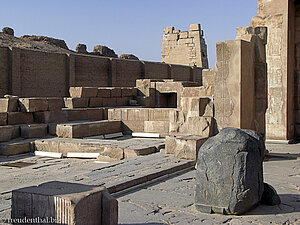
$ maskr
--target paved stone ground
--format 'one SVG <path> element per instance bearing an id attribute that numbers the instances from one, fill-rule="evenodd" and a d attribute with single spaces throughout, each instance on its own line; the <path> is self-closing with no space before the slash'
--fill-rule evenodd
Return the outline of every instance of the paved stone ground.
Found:
<path id="1" fill-rule="evenodd" d="M 264 175 L 265 181 L 275 187 L 281 198 L 282 204 L 275 206 L 259 206 L 243 216 L 226 216 L 214 214 L 210 215 L 197 212 L 194 207 L 194 199 L 193 195 L 195 183 L 195 170 L 191 169 L 183 173 L 143 187 L 138 188 L 131 192 L 117 195 L 119 203 L 119 224 L 126 224 L 144 225 L 157 224 L 253 224 L 300 224 L 300 144 L 294 145 L 272 145 L 267 145 L 271 155 L 264 164 Z M 187 163 L 183 160 L 177 160 L 162 153 L 157 153 L 147 156 L 139 157 L 106 164 L 95 163 L 95 160 L 77 159 L 55 159 L 26 155 L 11 157 L 0 157 L 0 164 L 19 161 L 34 162 L 30 166 L 19 168 L 0 167 L 0 220 L 10 218 L 10 208 L 11 190 L 27 186 L 35 185 L 52 180 L 64 181 L 88 184 L 112 186 L 117 183 L 129 181 L 138 177 L 142 177 L 154 172 L 158 173 L 162 170 Z"/>
<path id="2" fill-rule="evenodd" d="M 271 154 L 264 163 L 264 181 L 275 187 L 280 196 L 282 203 L 276 206 L 270 206 L 260 205 L 245 215 L 241 216 L 227 216 L 215 214 L 210 215 L 201 213 L 195 210 L 194 203 L 195 169 L 161 182 L 150 185 L 118 197 L 119 205 L 119 223 L 124 225 L 135 224 L 155 225 L 162 224 L 178 224 L 182 225 L 191 224 L 195 225 L 200 224 L 300 224 L 300 144 L 294 145 L 269 144 L 267 147 Z"/>

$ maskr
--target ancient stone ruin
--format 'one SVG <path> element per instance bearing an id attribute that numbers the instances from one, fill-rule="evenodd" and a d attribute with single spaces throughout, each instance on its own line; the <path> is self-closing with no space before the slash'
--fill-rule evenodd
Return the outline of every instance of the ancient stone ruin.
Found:
<path id="1" fill-rule="evenodd" d="M 208 69 L 207 49 L 200 24 L 191 24 L 189 31 L 180 31 L 170 27 L 164 28 L 161 62 L 152 62 L 140 60 L 130 54 L 118 56 L 113 50 L 105 46 L 95 46 L 93 53 L 88 53 L 84 44 L 78 45 L 75 52 L 69 50 L 62 40 L 39 37 L 23 37 L 23 39 L 33 39 L 48 45 L 61 47 L 63 51 L 42 51 L 13 46 L 0 46 L 0 153 L 2 157 L 27 154 L 61 158 L 93 158 L 96 162 L 116 167 L 119 161 L 140 158 L 159 152 L 161 157 L 176 159 L 174 167 L 136 178 L 131 174 L 127 176 L 126 180 L 115 184 L 108 188 L 109 193 L 116 193 L 192 166 L 197 162 L 197 185 L 195 207 L 202 212 L 214 212 L 228 214 L 242 214 L 260 203 L 273 205 L 280 203 L 280 199 L 270 185 L 263 183 L 262 161 L 266 152 L 264 146 L 264 139 L 289 142 L 300 137 L 300 104 L 297 42 L 298 34 L 298 2 L 275 0 L 259 0 L 258 16 L 252 19 L 251 26 L 237 29 L 237 36 L 235 40 L 217 42 L 217 61 L 214 68 Z M 50 183 L 13 191 L 13 217 L 17 218 L 27 212 L 22 211 L 29 196 L 42 195 L 51 202 L 59 199 L 69 211 L 62 219 L 72 219 L 81 213 L 68 205 L 72 202 L 86 213 L 86 207 L 76 203 L 97 204 L 88 197 L 95 194 L 95 199 L 102 204 L 104 195 L 114 203 L 114 199 L 101 189 L 95 191 L 93 187 L 80 187 L 77 195 L 73 193 L 63 193 Z M 36 202 L 27 203 L 33 208 L 32 204 L 47 208 L 50 203 L 38 198 Z M 94 174 L 102 171 L 102 167 L 93 170 Z M 12 33 L 6 28 L 4 36 Z M 42 207 L 35 215 L 44 213 Z M 58 212 L 52 210 L 48 215 L 53 215 Z M 66 186 L 74 184 L 62 184 L 62 191 Z M 87 212 L 99 217 L 92 210 Z"/>

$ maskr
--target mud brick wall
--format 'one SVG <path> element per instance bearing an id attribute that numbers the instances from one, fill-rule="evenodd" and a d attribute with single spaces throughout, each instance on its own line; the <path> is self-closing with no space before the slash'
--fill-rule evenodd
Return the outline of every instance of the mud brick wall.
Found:
<path id="1" fill-rule="evenodd" d="M 8 91 L 9 75 L 9 64 L 8 66 L 9 62 L 9 49 L 5 47 L 0 47 L 0 95 L 2 95 L 6 94 L 9 90 Z"/>
<path id="2" fill-rule="evenodd" d="M 172 77 L 174 80 L 187 81 L 192 81 L 197 80 L 201 82 L 202 68 L 195 68 L 188 66 L 175 66 L 163 63 L 118 59 L 114 59 L 106 57 L 72 54 L 53 53 L 15 48 L 0 48 L 0 97 L 6 94 L 11 94 L 23 97 L 60 97 L 69 96 L 68 90 L 70 86 L 99 87 L 134 87 L 137 79 L 142 79 L 146 78 L 153 79 L 168 79 Z"/>
<path id="3" fill-rule="evenodd" d="M 88 56 L 80 55 L 71 55 L 70 58 L 70 66 L 72 71 L 71 76 L 72 85 L 70 86 L 88 86 L 93 87 L 104 86 L 108 86 L 109 83 L 111 78 L 109 77 L 110 63 L 110 59 L 105 57 Z M 74 67 L 73 71 L 72 67 Z"/>
<path id="4" fill-rule="evenodd" d="M 37 96 L 41 97 L 48 96 L 62 96 L 66 95 L 68 90 L 66 80 L 66 76 L 67 70 L 66 65 L 67 57 L 65 54 L 51 53 L 21 49 L 13 48 L 12 53 L 12 90 L 12 94 L 15 95 L 25 97 Z"/>

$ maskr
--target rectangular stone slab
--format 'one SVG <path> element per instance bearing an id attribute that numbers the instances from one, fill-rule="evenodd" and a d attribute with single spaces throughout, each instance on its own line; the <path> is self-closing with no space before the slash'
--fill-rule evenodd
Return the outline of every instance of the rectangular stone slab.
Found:
<path id="1" fill-rule="evenodd" d="M 63 224 L 115 224 L 117 223 L 112 223 L 118 216 L 118 207 L 115 199 L 110 196 L 105 187 L 63 182 L 55 181 L 44 183 L 38 186 L 34 186 L 13 190 L 12 195 L 12 218 L 33 218 L 37 217 L 44 218 L 46 217 L 51 218 L 55 218 Z M 102 192 L 105 192 L 105 198 L 102 198 Z M 107 204 L 104 208 L 103 204 Z M 102 220 L 107 222 L 102 223 Z"/>
<path id="2" fill-rule="evenodd" d="M 116 121 L 102 120 L 103 121 L 82 122 L 63 124 L 58 124 L 56 128 L 57 136 L 63 138 L 80 138 L 84 137 L 100 135 L 105 134 L 116 133 L 121 131 L 121 123 L 120 121 Z"/>
<path id="3" fill-rule="evenodd" d="M 7 113 L 8 117 L 7 120 L 7 124 L 11 125 L 22 124 L 29 124 L 34 122 L 33 113 L 21 112 L 9 112 Z"/>
<path id="4" fill-rule="evenodd" d="M 47 134 L 47 124 L 25 124 L 27 125 L 22 125 L 20 126 L 21 130 L 21 137 L 26 138 L 36 138 L 45 137 Z"/>
<path id="5" fill-rule="evenodd" d="M 0 112 L 12 112 L 17 111 L 18 107 L 18 99 L 16 98 L 0 98 Z"/>
<path id="6" fill-rule="evenodd" d="M 46 98 L 19 98 L 19 102 L 20 110 L 23 112 L 30 112 L 47 111 L 48 109 L 48 102 Z"/>
<path id="7" fill-rule="evenodd" d="M 97 96 L 98 88 L 96 87 L 70 87 L 69 92 L 70 92 L 70 96 L 73 98 L 82 98 L 95 97 Z"/>

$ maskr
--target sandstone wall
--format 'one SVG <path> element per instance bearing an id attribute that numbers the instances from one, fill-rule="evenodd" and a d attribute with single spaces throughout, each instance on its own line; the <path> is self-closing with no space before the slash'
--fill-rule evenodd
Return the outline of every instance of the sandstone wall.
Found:
<path id="1" fill-rule="evenodd" d="M 292 1 L 284 0 L 258 0 L 258 5 L 257 16 L 252 19 L 250 26 L 256 27 L 259 26 L 264 26 L 268 28 L 268 33 L 266 49 L 266 57 L 268 77 L 267 89 L 268 91 L 268 105 L 266 113 L 266 135 L 267 139 L 292 139 L 294 135 L 294 89 L 293 85 L 294 81 L 294 69 L 292 65 L 289 70 L 288 61 L 293 62 L 293 57 L 288 54 L 293 50 L 288 51 L 289 43 L 289 24 L 288 20 L 289 8 L 289 4 L 293 4 Z"/>
<path id="2" fill-rule="evenodd" d="M 201 30 L 200 24 L 190 24 L 190 31 L 184 31 L 180 32 L 180 30 L 174 30 L 174 27 L 168 27 L 164 28 L 164 34 L 162 40 L 161 62 L 184 65 L 195 66 L 204 68 L 208 68 L 207 47 L 204 39 L 203 30 Z"/>
<path id="3" fill-rule="evenodd" d="M 134 87 L 137 79 L 142 79 L 146 78 L 153 79 L 167 79 L 173 77 L 174 80 L 183 81 L 197 81 L 201 83 L 202 80 L 201 75 L 202 69 L 200 68 L 185 66 L 179 66 L 156 62 L 151 62 L 122 59 L 114 59 L 106 57 L 94 56 L 87 56 L 76 54 L 53 53 L 15 48 L 11 49 L 7 48 L 0 48 L 0 96 L 7 94 L 17 95 L 21 97 L 65 96 L 69 95 L 68 90 L 70 86 L 101 87 L 109 87 L 113 86 L 122 87 Z"/>

